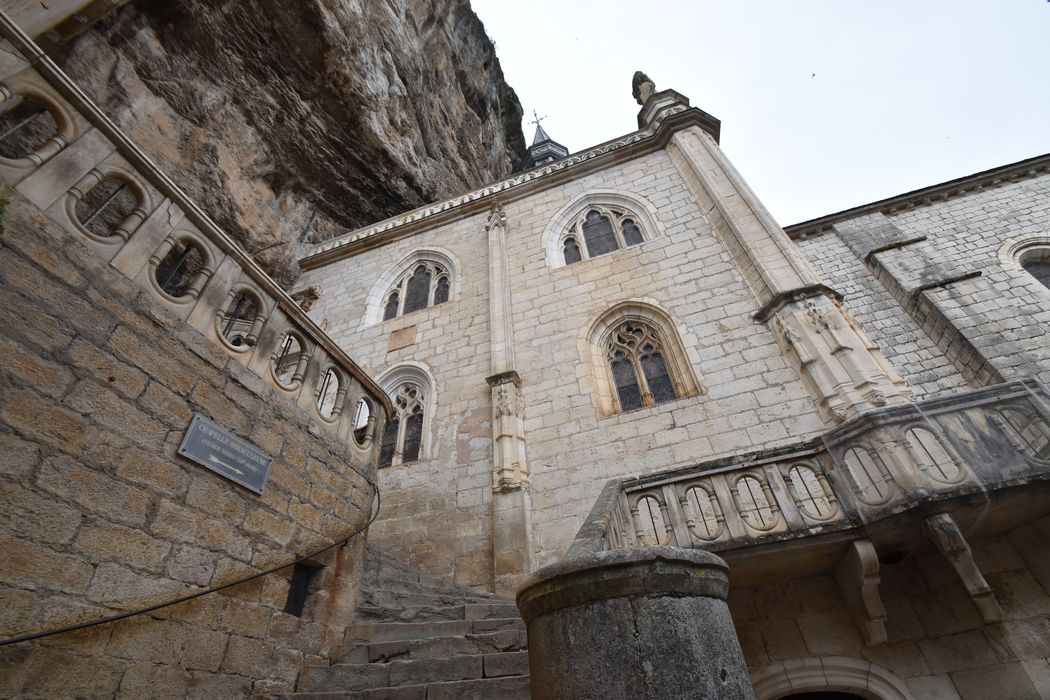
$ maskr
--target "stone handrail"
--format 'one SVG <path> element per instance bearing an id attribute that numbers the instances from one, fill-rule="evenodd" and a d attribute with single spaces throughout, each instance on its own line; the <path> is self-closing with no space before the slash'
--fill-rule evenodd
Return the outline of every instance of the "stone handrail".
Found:
<path id="1" fill-rule="evenodd" d="M 1019 380 L 961 394 L 872 411 L 840 425 L 817 440 L 773 450 L 703 463 L 692 467 L 607 483 L 565 558 L 608 549 L 654 546 L 697 548 L 720 552 L 772 541 L 807 537 L 859 528 L 901 512 L 921 508 L 936 512 L 942 502 L 1024 486 L 1035 481 L 1050 480 L 1050 390 L 1035 380 Z"/>
<path id="2" fill-rule="evenodd" d="M 56 134 L 33 152 L 21 158 L 0 158 L 0 180 L 37 205 L 44 213 L 149 294 L 159 306 L 192 325 L 239 364 L 318 419 L 329 430 L 361 449 L 370 450 L 393 407 L 385 393 L 230 236 L 217 226 L 200 207 L 165 174 L 32 41 L 6 14 L 0 11 L 0 32 L 21 56 L 0 45 L 0 99 L 26 96 L 47 109 L 57 125 Z M 97 236 L 79 220 L 75 205 L 96 184 L 109 175 L 120 179 L 136 197 L 137 206 L 109 236 Z M 163 290 L 156 270 L 167 252 L 177 245 L 193 245 L 202 256 L 202 267 L 185 294 L 175 299 Z M 353 438 L 357 404 L 363 399 L 370 406 L 368 428 Z M 257 308 L 247 322 L 239 321 L 233 309 L 247 297 Z M 275 366 L 280 356 L 294 357 L 294 370 L 279 378 Z M 298 344 L 297 353 L 289 356 L 290 336 Z"/>

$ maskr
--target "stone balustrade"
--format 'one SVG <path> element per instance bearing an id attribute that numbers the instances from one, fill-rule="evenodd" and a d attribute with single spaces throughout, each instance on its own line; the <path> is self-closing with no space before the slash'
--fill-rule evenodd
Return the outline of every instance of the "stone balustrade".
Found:
<path id="1" fill-rule="evenodd" d="M 1050 479 L 1050 394 L 1045 386 L 1033 380 L 1020 380 L 958 395 L 876 410 L 842 424 L 817 441 L 699 464 L 693 467 L 611 482 L 572 546 L 577 552 L 652 546 L 668 546 L 726 552 L 767 542 L 854 531 L 906 511 L 948 509 L 952 500 L 1000 492 Z"/>
<path id="2" fill-rule="evenodd" d="M 389 398 L 367 374 L 306 315 L 305 311 L 240 248 L 9 21 L 4 16 L 2 31 L 18 50 L 6 42 L 0 48 L 0 181 L 19 192 L 71 235 L 90 246 L 108 264 L 151 293 L 156 304 L 192 326 L 271 389 L 317 418 L 319 423 L 366 456 L 370 453 L 391 410 Z"/>

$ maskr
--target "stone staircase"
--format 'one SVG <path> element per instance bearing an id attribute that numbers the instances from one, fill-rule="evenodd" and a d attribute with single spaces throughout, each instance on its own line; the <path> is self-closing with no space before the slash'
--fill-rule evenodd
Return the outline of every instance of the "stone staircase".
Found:
<path id="1" fill-rule="evenodd" d="M 492 594 L 446 585 L 399 560 L 370 548 L 366 553 L 364 578 L 353 625 L 347 630 L 344 646 L 327 667 L 306 667 L 299 677 L 298 692 L 284 696 L 289 699 L 434 700 L 527 700 L 529 696 L 527 637 L 524 625 L 512 601 Z"/>

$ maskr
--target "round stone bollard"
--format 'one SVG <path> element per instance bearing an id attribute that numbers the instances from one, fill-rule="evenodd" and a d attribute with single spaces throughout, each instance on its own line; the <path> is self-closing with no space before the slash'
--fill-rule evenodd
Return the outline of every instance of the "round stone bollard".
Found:
<path id="1" fill-rule="evenodd" d="M 532 699 L 545 700 L 709 698 L 723 700 L 754 699 L 748 672 L 725 599 L 728 588 L 728 567 L 722 559 L 709 552 L 662 547 L 647 547 L 594 553 L 548 566 L 527 577 L 517 592 L 517 605 L 528 627 Z"/>

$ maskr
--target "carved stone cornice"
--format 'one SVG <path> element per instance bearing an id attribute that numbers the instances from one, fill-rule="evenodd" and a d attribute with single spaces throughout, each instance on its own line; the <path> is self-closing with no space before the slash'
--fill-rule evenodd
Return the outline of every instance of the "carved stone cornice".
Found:
<path id="1" fill-rule="evenodd" d="M 753 315 L 754 320 L 761 322 L 766 322 L 778 311 L 786 305 L 790 303 L 821 295 L 830 297 L 839 302 L 843 300 L 843 295 L 831 288 L 823 284 L 814 284 L 780 293 L 776 295 Z"/>
<path id="2" fill-rule="evenodd" d="M 792 239 L 803 238 L 830 230 L 835 223 L 878 212 L 889 214 L 942 201 L 991 187 L 1032 177 L 1050 171 L 1050 153 L 1038 156 L 930 186 L 788 226 L 784 230 Z"/>
<path id="3" fill-rule="evenodd" d="M 717 139 L 721 121 L 701 110 L 682 105 L 679 110 L 666 115 L 659 123 L 561 159 L 436 203 L 422 207 L 351 232 L 315 246 L 308 255 L 299 261 L 303 270 L 314 269 L 359 252 L 490 208 L 497 195 L 502 204 L 520 199 L 594 171 L 656 151 L 665 146 L 673 133 L 696 125 Z"/>

